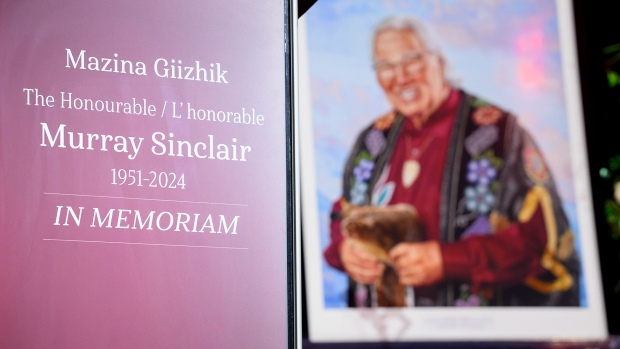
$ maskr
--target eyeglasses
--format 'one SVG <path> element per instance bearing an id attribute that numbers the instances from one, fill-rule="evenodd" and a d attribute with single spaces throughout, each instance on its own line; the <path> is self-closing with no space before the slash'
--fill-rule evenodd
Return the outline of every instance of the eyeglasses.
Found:
<path id="1" fill-rule="evenodd" d="M 433 53 L 429 51 L 416 51 L 407 53 L 398 63 L 389 63 L 384 61 L 376 62 L 373 67 L 381 79 L 389 80 L 395 77 L 397 72 L 397 68 L 402 67 L 407 74 L 413 76 L 418 75 L 426 65 L 426 57 Z"/>

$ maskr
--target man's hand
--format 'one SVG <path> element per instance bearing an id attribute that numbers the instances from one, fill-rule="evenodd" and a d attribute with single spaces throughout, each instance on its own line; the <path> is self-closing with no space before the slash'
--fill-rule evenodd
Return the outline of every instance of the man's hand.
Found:
<path id="1" fill-rule="evenodd" d="M 357 247 L 351 238 L 345 238 L 340 248 L 340 254 L 343 265 L 346 271 L 351 278 L 357 282 L 363 284 L 371 284 L 382 275 L 385 267 L 383 263 L 379 262 L 373 255 Z"/>
<path id="2" fill-rule="evenodd" d="M 419 243 L 400 243 L 390 250 L 389 255 L 399 276 L 400 283 L 405 285 L 420 286 L 435 284 L 443 280 L 444 274 L 440 245 L 437 241 L 429 241 Z"/>

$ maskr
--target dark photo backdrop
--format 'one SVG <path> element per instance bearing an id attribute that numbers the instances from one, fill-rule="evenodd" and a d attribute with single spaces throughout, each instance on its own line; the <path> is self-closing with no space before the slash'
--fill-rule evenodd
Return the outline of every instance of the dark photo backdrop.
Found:
<path id="1" fill-rule="evenodd" d="M 613 335 L 620 334 L 620 197 L 620 141 L 620 28 L 618 20 L 620 13 L 620 2 L 591 2 L 579 0 L 575 2 L 576 21 L 585 123 L 592 189 L 594 210 L 609 332 Z"/>

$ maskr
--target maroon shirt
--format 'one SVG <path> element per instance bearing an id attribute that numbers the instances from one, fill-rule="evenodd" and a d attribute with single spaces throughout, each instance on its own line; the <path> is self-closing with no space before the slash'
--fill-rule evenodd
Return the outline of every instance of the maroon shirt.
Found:
<path id="1" fill-rule="evenodd" d="M 413 205 L 417 209 L 425 236 L 427 240 L 440 240 L 439 232 L 441 185 L 446 158 L 450 142 L 452 127 L 462 95 L 453 89 L 447 99 L 429 119 L 420 130 L 416 130 L 410 119 L 405 119 L 403 129 L 397 140 L 390 163 L 390 171 L 386 182 L 394 182 L 395 190 L 389 204 L 406 203 Z M 472 282 L 474 290 L 483 285 L 494 286 L 521 283 L 527 276 L 535 276 L 543 271 L 540 265 L 540 258 L 546 245 L 546 232 L 540 206 L 530 221 L 525 223 L 513 223 L 505 229 L 486 236 L 473 236 L 453 243 L 441 242 L 441 249 L 445 279 Z M 333 267 L 344 271 L 339 251 L 343 238 L 340 229 L 340 220 L 333 220 L 331 224 L 331 243 L 324 252 L 327 263 Z M 403 183 L 403 164 L 408 160 L 417 160 L 420 165 L 420 172 L 414 182 L 407 188 Z M 341 209 L 339 201 L 334 204 L 333 211 L 338 213 Z"/>

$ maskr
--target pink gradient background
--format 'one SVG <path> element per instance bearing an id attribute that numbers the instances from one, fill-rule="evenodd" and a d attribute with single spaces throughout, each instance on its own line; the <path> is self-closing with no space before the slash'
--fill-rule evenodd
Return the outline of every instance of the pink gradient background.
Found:
<path id="1" fill-rule="evenodd" d="M 279 348 L 287 346 L 286 222 L 283 5 L 279 2 L 229 0 L 204 2 L 134 1 L 11 1 L 3 3 L 0 12 L 0 284 L 0 348 Z M 240 216 L 236 235 L 89 228 L 93 206 L 104 212 L 113 208 L 180 212 Z M 177 140 L 206 141 L 209 134 L 226 144 L 235 136 L 238 143 L 253 147 L 246 163 L 154 155 L 150 152 L 152 132 L 174 133 Z M 54 129 L 63 122 L 69 131 L 129 136 L 146 138 L 135 161 L 121 153 L 41 147 L 41 121 Z M 264 127 L 158 117 L 165 99 L 169 115 L 172 100 L 207 109 L 234 111 L 253 108 L 266 117 Z M 73 92 L 74 97 L 126 101 L 146 99 L 158 109 L 155 117 L 60 109 L 60 91 Z M 227 84 L 158 78 L 152 67 L 158 57 L 207 64 L 218 61 L 226 72 Z M 146 63 L 147 76 L 98 72 L 65 68 L 67 48 L 98 57 L 113 57 Z M 144 177 L 149 171 L 185 173 L 186 190 L 112 185 L 111 168 L 140 169 Z M 81 227 L 53 226 L 57 205 L 85 207 Z M 43 192 L 101 195 L 240 204 L 248 206 L 232 206 L 47 195 Z M 49 241 L 45 238 L 132 242 L 197 246 L 242 247 L 247 249 L 221 249 Z M 23 88 L 38 88 L 40 93 L 55 96 L 55 108 L 27 106 Z"/>

